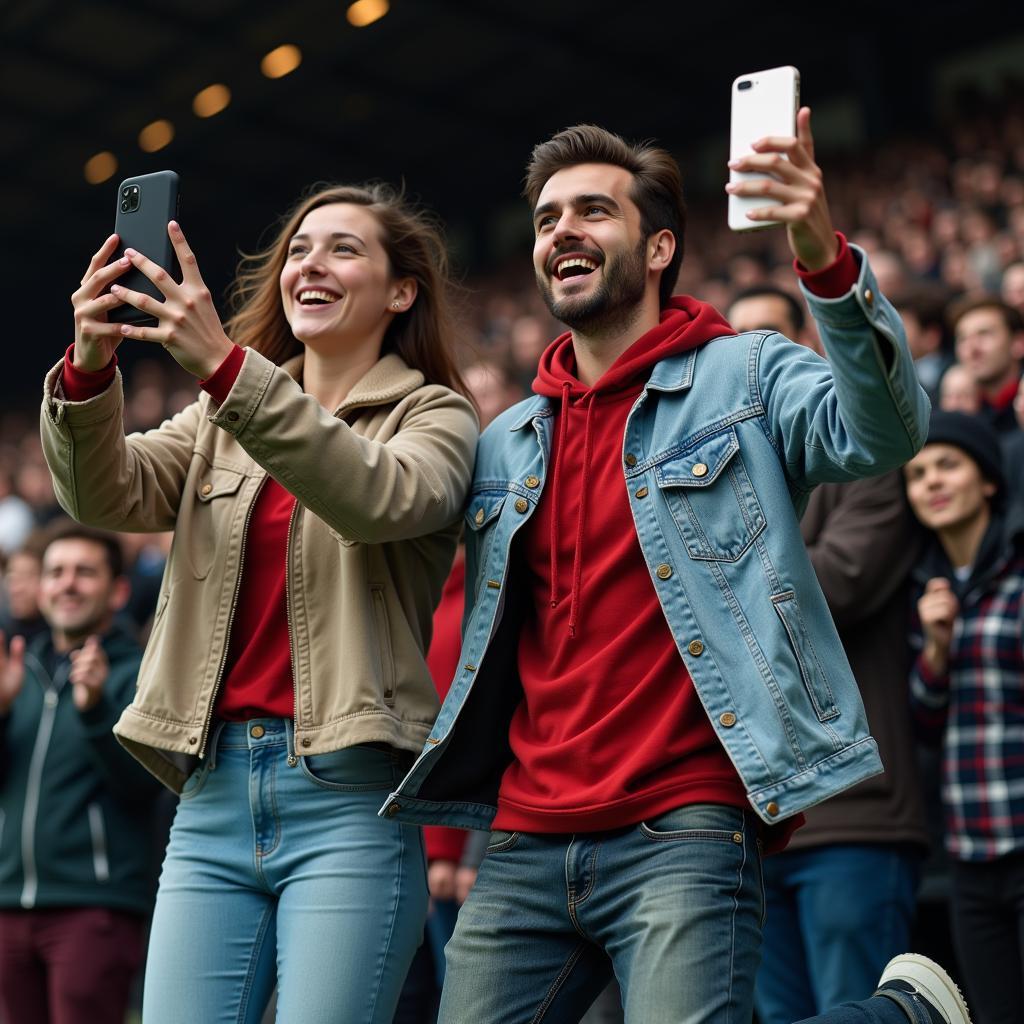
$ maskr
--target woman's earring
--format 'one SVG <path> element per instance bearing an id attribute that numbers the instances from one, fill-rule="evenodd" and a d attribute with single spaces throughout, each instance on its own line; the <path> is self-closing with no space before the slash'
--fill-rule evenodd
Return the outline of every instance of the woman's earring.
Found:
<path id="1" fill-rule="evenodd" d="M 392 308 L 397 311 L 400 307 L 400 303 L 398 300 L 394 300 L 392 304 Z"/>

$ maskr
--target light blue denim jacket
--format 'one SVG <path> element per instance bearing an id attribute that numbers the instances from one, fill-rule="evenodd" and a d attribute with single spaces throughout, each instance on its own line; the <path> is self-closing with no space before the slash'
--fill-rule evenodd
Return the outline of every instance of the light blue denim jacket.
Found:
<path id="1" fill-rule="evenodd" d="M 621 454 L 623 475 L 640 544 L 662 609 L 709 719 L 744 783 L 751 805 L 766 823 L 789 817 L 883 770 L 852 674 L 802 541 L 798 523 L 808 494 L 818 482 L 851 480 L 897 467 L 916 453 L 927 435 L 928 401 L 918 384 L 898 315 L 879 292 L 863 252 L 854 250 L 861 264 L 857 285 L 841 299 L 822 299 L 805 292 L 828 353 L 829 361 L 771 331 L 728 336 L 657 364 L 627 419 Z M 380 813 L 418 822 L 487 829 L 494 815 L 498 785 L 511 756 L 508 740 L 509 720 L 523 696 L 517 670 L 518 627 L 528 592 L 514 538 L 534 513 L 547 479 L 555 407 L 538 395 L 500 415 L 482 437 L 465 521 L 467 538 L 467 604 L 460 666 L 422 754 Z"/>

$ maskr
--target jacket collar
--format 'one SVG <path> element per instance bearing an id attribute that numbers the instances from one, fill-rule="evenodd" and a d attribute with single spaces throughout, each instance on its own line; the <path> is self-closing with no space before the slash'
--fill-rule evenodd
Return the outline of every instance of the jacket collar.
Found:
<path id="1" fill-rule="evenodd" d="M 334 412 L 335 417 L 343 416 L 354 408 L 388 404 L 400 400 L 415 391 L 426 382 L 422 372 L 409 367 L 400 356 L 393 352 L 381 357 L 353 387 L 345 399 Z M 294 379 L 299 380 L 304 362 L 304 354 L 298 354 L 282 364 L 282 369 Z"/>

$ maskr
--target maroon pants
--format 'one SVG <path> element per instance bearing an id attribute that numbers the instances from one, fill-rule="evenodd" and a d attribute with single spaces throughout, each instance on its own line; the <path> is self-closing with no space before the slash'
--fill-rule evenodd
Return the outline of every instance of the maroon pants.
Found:
<path id="1" fill-rule="evenodd" d="M 142 916 L 99 908 L 77 908 L 54 910 L 0 910 L 0 1024 L 123 1024 L 133 979 L 143 959 L 144 928 Z"/>

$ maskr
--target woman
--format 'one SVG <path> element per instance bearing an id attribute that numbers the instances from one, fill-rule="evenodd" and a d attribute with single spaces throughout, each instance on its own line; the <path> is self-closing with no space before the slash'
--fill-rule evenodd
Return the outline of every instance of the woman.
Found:
<path id="1" fill-rule="evenodd" d="M 271 246 L 241 271 L 236 286 L 236 314 L 222 327 L 179 225 L 168 228 L 183 274 L 181 285 L 133 249 L 107 267 L 119 240 L 112 235 L 96 253 L 75 296 L 75 344 L 47 377 L 42 422 L 44 444 L 61 502 L 78 519 L 116 530 L 175 531 L 135 700 L 115 728 L 121 742 L 181 797 L 160 881 L 145 986 L 145 1022 L 258 1021 L 276 981 L 281 1021 L 390 1021 L 407 966 L 420 940 L 427 901 L 420 832 L 375 814 L 425 741 L 438 705 L 424 659 L 431 619 L 455 550 L 460 514 L 472 471 L 477 425 L 448 348 L 443 243 L 434 227 L 385 187 L 323 189 L 298 204 Z M 159 343 L 203 383 L 201 399 L 156 430 L 124 437 L 122 392 L 113 352 L 124 338 Z M 112 325 L 105 314 L 121 301 L 158 316 L 158 327 Z M 116 285 L 116 278 L 134 265 L 159 287 L 163 303 Z"/>
<path id="2" fill-rule="evenodd" d="M 953 938 L 978 1024 L 1009 1024 L 1024 1019 L 1024 524 L 1006 505 L 1007 479 L 996 432 L 982 419 L 959 412 L 933 412 L 926 445 L 904 468 L 907 497 L 917 519 L 928 531 L 929 545 L 917 569 L 918 656 L 909 682 L 914 715 L 925 736 L 942 745 L 942 798 L 945 821 L 945 846 L 950 856 Z"/>

